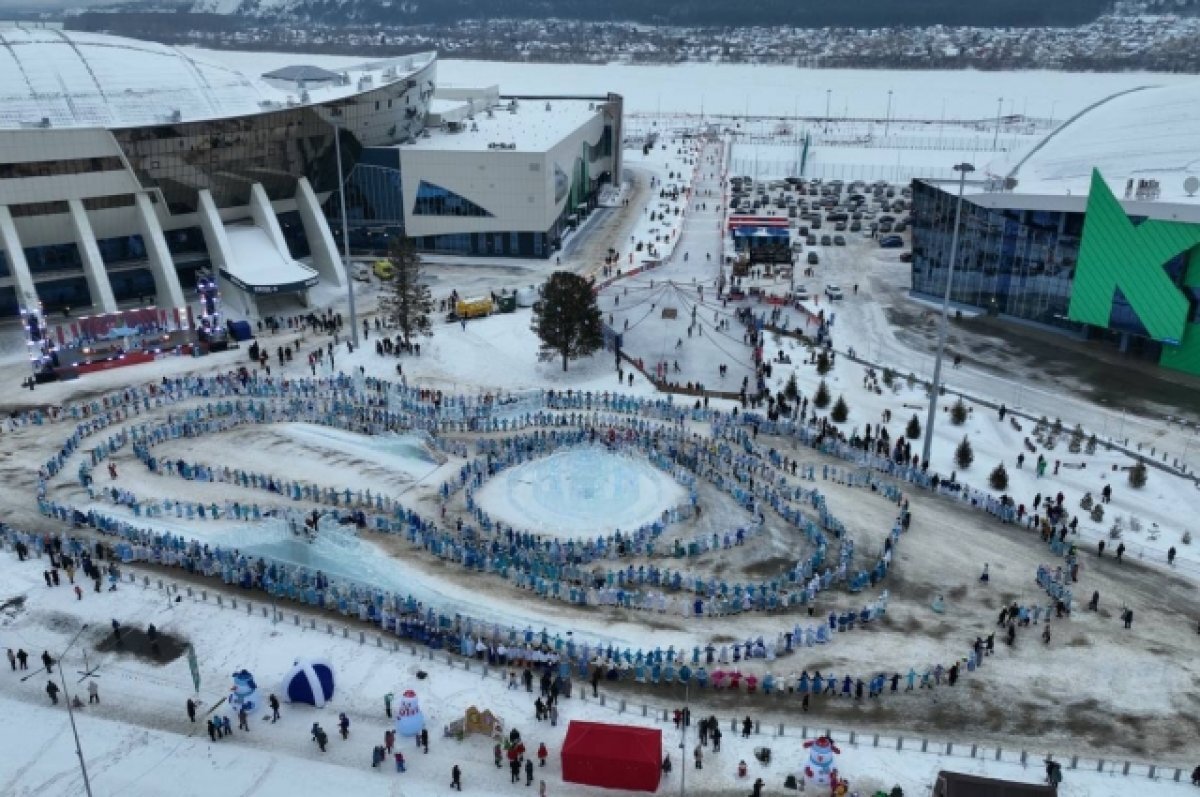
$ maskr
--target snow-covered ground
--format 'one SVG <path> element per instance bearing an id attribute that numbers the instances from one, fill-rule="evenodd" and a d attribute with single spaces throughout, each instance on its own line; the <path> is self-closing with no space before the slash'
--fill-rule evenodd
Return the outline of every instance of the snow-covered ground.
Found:
<path id="1" fill-rule="evenodd" d="M 230 607 L 231 593 L 219 609 L 210 586 L 207 601 L 185 595 L 175 603 L 154 586 L 124 585 L 115 593 L 89 594 L 78 602 L 67 586 L 49 590 L 41 583 L 42 562 L 19 563 L 7 552 L 0 556 L 0 581 L 6 589 L 1 643 L 31 652 L 29 672 L 0 671 L 0 694 L 5 720 L 0 729 L 5 754 L 0 765 L 0 792 L 17 797 L 74 797 L 84 790 L 65 706 L 52 706 L 44 691 L 49 676 L 37 671 L 42 649 L 58 656 L 84 623 L 88 626 L 62 661 L 69 693 L 87 700 L 87 680 L 98 683 L 99 703 L 75 710 L 80 743 L 93 794 L 129 797 L 226 793 L 267 797 L 302 794 L 449 795 L 450 767 L 462 767 L 463 795 L 535 792 L 544 779 L 548 794 L 571 797 L 599 792 L 561 781 L 560 749 L 570 720 L 611 722 L 662 729 L 663 749 L 675 766 L 659 791 L 676 790 L 684 764 L 689 793 L 741 794 L 757 776 L 767 781 L 767 794 L 780 793 L 786 774 L 797 772 L 808 759 L 801 738 L 802 716 L 781 716 L 768 702 L 715 708 L 725 734 L 720 754 L 707 747 L 702 771 L 690 765 L 696 730 L 688 732 L 685 752 L 678 749 L 680 735 L 661 713 L 683 699 L 649 700 L 627 695 L 626 713 L 618 713 L 620 696 L 602 688 L 608 704 L 578 694 L 561 700 L 558 726 L 533 721 L 532 694 L 506 689 L 497 669 L 484 678 L 477 662 L 469 670 L 386 644 L 379 648 L 372 633 L 360 645 L 357 632 L 326 634 L 322 618 L 313 631 L 294 625 L 290 608 L 276 625 L 260 614 L 257 602 L 250 613 Z M 927 753 L 920 752 L 922 735 L 909 734 L 902 752 L 891 735 L 875 746 L 873 735 L 860 733 L 851 745 L 846 731 L 834 731 L 842 752 L 836 761 L 839 770 L 861 794 L 900 785 L 908 795 L 926 793 L 942 768 L 1037 783 L 1043 752 L 1034 746 L 1024 766 L 1017 747 L 982 749 L 974 760 L 960 741 L 950 756 L 935 735 Z M 261 698 L 281 693 L 280 682 L 296 658 L 326 658 L 337 673 L 334 699 L 323 709 L 284 703 L 278 724 L 264 707 L 249 714 L 249 729 L 214 743 L 207 738 L 203 721 L 210 713 L 229 716 L 236 729 L 237 715 L 221 704 L 231 685 L 231 672 L 245 668 L 256 677 Z M 489 709 L 520 732 L 531 752 L 544 742 L 549 752 L 546 768 L 535 768 L 533 788 L 510 785 L 507 769 L 493 767 L 491 743 L 483 737 L 443 738 L 441 729 L 472 706 Z M 397 739 L 408 770 L 399 775 L 389 759 L 379 771 L 370 767 L 370 752 L 390 726 L 384 716 L 384 695 L 414 688 L 430 731 L 429 755 L 422 754 L 408 738 Z M 93 647 L 110 639 L 114 617 L 129 631 L 154 623 L 161 633 L 193 644 L 199 664 L 200 690 L 195 693 L 185 656 L 159 665 L 122 649 L 98 653 Z M 1192 794 L 1192 787 L 1170 781 L 1172 770 L 1149 782 L 1141 768 L 1134 777 L 1095 773 L 1086 760 L 1078 771 L 1067 769 L 1060 793 L 1066 797 L 1117 797 L 1145 787 L 1164 797 Z M 749 713 L 762 721 L 761 732 L 742 740 L 729 723 Z M 327 753 L 319 753 L 308 732 L 317 721 L 331 736 Z M 183 708 L 189 696 L 199 701 L 200 723 L 190 724 Z M 351 720 L 349 740 L 336 736 L 337 716 L 344 711 Z M 708 716 L 705 698 L 691 694 L 693 717 Z M 752 755 L 760 745 L 772 748 L 772 763 L 763 766 Z M 739 759 L 750 765 L 746 780 L 735 777 Z M 826 725 L 815 719 L 808 727 L 809 738 Z M 778 721 L 784 722 L 786 737 L 774 736 Z"/>

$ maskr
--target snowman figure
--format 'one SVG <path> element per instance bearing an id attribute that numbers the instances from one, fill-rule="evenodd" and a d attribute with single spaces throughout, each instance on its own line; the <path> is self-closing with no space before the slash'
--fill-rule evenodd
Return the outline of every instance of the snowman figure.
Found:
<path id="1" fill-rule="evenodd" d="M 835 754 L 840 754 L 840 750 L 829 736 L 824 736 L 804 742 L 804 747 L 809 749 L 810 755 L 808 763 L 805 768 L 805 776 L 819 785 L 828 786 L 831 782 L 831 778 L 836 771 L 835 766 Z"/>
<path id="2" fill-rule="evenodd" d="M 412 737 L 417 735 L 425 728 L 425 719 L 419 705 L 415 691 L 409 689 L 404 691 L 396 709 L 395 718 L 395 728 L 397 735 L 405 737 Z"/>
<path id="3" fill-rule="evenodd" d="M 229 705 L 235 712 L 244 709 L 248 712 L 253 711 L 258 703 L 257 686 L 251 673 L 244 669 L 232 674 L 233 682 L 228 700 Z"/>

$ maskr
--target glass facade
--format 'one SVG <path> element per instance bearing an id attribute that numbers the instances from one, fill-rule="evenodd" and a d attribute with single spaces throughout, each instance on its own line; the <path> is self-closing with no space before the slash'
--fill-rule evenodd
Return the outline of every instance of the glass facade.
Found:
<path id="1" fill-rule="evenodd" d="M 448 216 L 493 217 L 493 214 L 472 201 L 444 188 L 422 180 L 419 184 L 413 211 L 414 215 Z"/>
<path id="2" fill-rule="evenodd" d="M 963 200 L 961 229 L 951 297 L 953 301 L 986 309 L 990 313 L 1008 315 L 1079 332 L 1083 326 L 1066 318 L 1083 225 L 1083 213 L 1010 209 L 992 209 L 973 204 L 968 197 Z M 916 180 L 913 186 L 912 234 L 913 247 L 912 292 L 937 299 L 944 296 L 957 201 L 956 192 Z"/>
<path id="3" fill-rule="evenodd" d="M 337 188 L 334 131 L 340 129 L 344 173 L 349 173 L 364 146 L 394 143 L 412 138 L 422 128 L 432 85 L 422 86 L 412 79 L 397 81 L 365 93 L 315 106 L 281 109 L 248 116 L 115 130 L 113 134 L 144 188 L 160 190 L 172 214 L 197 211 L 199 190 L 209 188 L 218 207 L 235 207 L 248 205 L 252 184 L 261 183 L 272 202 L 294 198 L 297 180 L 306 176 L 319 196 Z"/>
<path id="4" fill-rule="evenodd" d="M 951 293 L 952 301 L 980 308 L 990 313 L 1032 321 L 1088 337 L 1113 341 L 1126 351 L 1157 358 L 1162 346 L 1146 337 L 1147 331 L 1119 290 L 1115 295 L 1108 328 L 1099 328 L 1068 320 L 1068 310 L 1085 218 L 1084 212 L 986 208 L 971 202 L 969 194 L 964 197 L 956 266 Z M 913 182 L 912 229 L 912 293 L 940 301 L 944 297 L 957 199 L 956 186 L 939 187 L 922 181 Z M 1163 268 L 1177 286 L 1182 282 L 1187 266 L 1187 254 L 1172 258 Z M 1200 318 L 1200 289 L 1183 289 L 1193 295 L 1193 322 Z M 1130 217 L 1135 225 L 1144 219 Z"/>

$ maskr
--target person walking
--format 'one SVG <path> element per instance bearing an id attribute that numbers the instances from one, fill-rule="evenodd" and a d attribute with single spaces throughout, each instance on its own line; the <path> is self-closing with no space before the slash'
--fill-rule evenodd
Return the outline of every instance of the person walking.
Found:
<path id="1" fill-rule="evenodd" d="M 7 648 L 7 657 L 11 667 L 12 671 L 17 671 L 17 658 L 15 653 L 12 648 Z"/>
<path id="2" fill-rule="evenodd" d="M 539 766 L 544 768 L 548 755 L 548 751 L 544 743 L 540 743 L 537 752 L 537 757 L 539 761 Z"/>
<path id="3" fill-rule="evenodd" d="M 422 748 L 424 754 L 429 754 L 429 735 L 427 729 L 423 728 L 419 735 L 419 743 Z"/>
<path id="4" fill-rule="evenodd" d="M 272 711 L 272 723 L 276 723 L 279 719 L 279 714 L 280 702 L 276 695 L 272 693 L 269 698 L 269 706 Z"/>
<path id="5" fill-rule="evenodd" d="M 215 742 L 217 739 L 217 733 L 216 726 L 211 718 L 207 720 L 206 725 L 207 731 L 211 742 Z"/>
<path id="6" fill-rule="evenodd" d="M 98 689 L 98 683 L 94 680 L 90 680 L 88 686 L 89 704 L 99 704 Z"/>
<path id="7" fill-rule="evenodd" d="M 1126 608 L 1123 615 L 1124 625 L 1124 629 L 1130 629 L 1132 624 L 1134 611 L 1130 608 Z"/>
<path id="8" fill-rule="evenodd" d="M 384 695 L 385 714 L 388 718 L 392 718 L 392 702 L 394 697 L 393 693 L 390 692 Z"/>
<path id="9" fill-rule="evenodd" d="M 714 726 L 711 732 L 711 737 L 713 744 L 713 752 L 716 753 L 720 752 L 722 733 L 719 728 Z"/>
<path id="10" fill-rule="evenodd" d="M 1118 546 L 1116 550 L 1116 559 L 1118 562 L 1122 562 L 1124 551 L 1125 553 L 1126 547 L 1122 541 Z"/>
<path id="11" fill-rule="evenodd" d="M 1171 546 L 1168 551 L 1167 560 L 1169 565 L 1173 565 L 1174 561 L 1176 557 L 1176 548 L 1173 546 Z"/>
<path id="12" fill-rule="evenodd" d="M 343 740 L 348 740 L 350 721 L 346 714 L 343 712 L 339 714 L 338 724 L 339 732 Z"/>
<path id="13" fill-rule="evenodd" d="M 41 657 L 44 667 L 49 674 L 53 674 L 53 667 L 54 661 L 48 651 L 44 651 Z"/>
<path id="14" fill-rule="evenodd" d="M 385 760 L 386 756 L 384 749 L 381 745 L 375 745 L 372 750 L 372 768 L 378 768 L 383 761 Z"/>
<path id="15" fill-rule="evenodd" d="M 53 705 L 57 705 L 58 703 L 59 686 L 51 680 L 47 682 L 46 691 L 51 700 Z"/>
<path id="16" fill-rule="evenodd" d="M 693 753 L 695 765 L 695 769 L 699 770 L 702 769 L 703 752 L 701 747 L 698 743 L 694 749 Z"/>
<path id="17" fill-rule="evenodd" d="M 232 729 L 231 722 L 228 716 L 222 716 L 220 719 L 223 731 L 223 735 L 232 735 Z"/>
<path id="18" fill-rule="evenodd" d="M 462 791 L 461 780 L 461 771 L 459 766 L 456 763 L 452 768 L 451 777 L 452 775 L 451 788 L 461 792 Z"/>
<path id="19" fill-rule="evenodd" d="M 319 748 L 322 753 L 326 752 L 326 747 L 328 739 L 326 732 L 320 727 L 319 723 L 314 722 L 311 730 L 312 738 L 318 744 Z"/>
<path id="20" fill-rule="evenodd" d="M 238 710 L 238 729 L 247 732 L 250 730 L 247 722 L 248 716 L 244 706 Z"/>
<path id="21" fill-rule="evenodd" d="M 514 757 L 509 761 L 510 773 L 510 783 L 518 783 L 520 779 L 520 770 L 521 762 L 519 758 Z"/>
<path id="22" fill-rule="evenodd" d="M 398 750 L 394 752 L 393 756 L 395 763 L 397 772 L 402 773 L 406 771 L 404 755 Z"/>
<path id="23" fill-rule="evenodd" d="M 384 732 L 384 742 L 385 750 L 390 755 L 393 751 L 395 740 L 395 734 L 394 730 L 389 729 Z"/>
<path id="24" fill-rule="evenodd" d="M 196 715 L 197 705 L 193 699 L 189 698 L 186 703 L 186 709 L 190 722 L 195 723 L 196 721 Z"/>
<path id="25" fill-rule="evenodd" d="M 525 762 L 526 785 L 528 787 L 532 785 L 534 772 L 534 765 L 532 759 L 527 759 Z"/>
<path id="26" fill-rule="evenodd" d="M 20 671 L 21 670 L 28 670 L 27 662 L 28 654 L 23 649 L 19 648 L 16 654 Z"/>

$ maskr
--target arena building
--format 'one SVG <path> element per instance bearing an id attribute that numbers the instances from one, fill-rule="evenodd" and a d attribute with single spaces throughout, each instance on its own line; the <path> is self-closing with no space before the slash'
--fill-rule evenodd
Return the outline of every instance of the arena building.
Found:
<path id="1" fill-rule="evenodd" d="M 979 168 L 985 179 L 968 181 L 964 196 L 958 253 L 952 281 L 951 301 L 1090 340 L 1102 341 L 1125 353 L 1155 361 L 1167 368 L 1200 375 L 1200 245 L 1200 161 L 1196 159 L 1195 131 L 1200 129 L 1200 98 L 1195 87 L 1144 88 L 1109 97 L 1074 116 L 1023 155 Z M 912 293 L 940 301 L 945 292 L 958 189 L 957 181 L 916 180 L 913 187 L 912 237 L 913 247 Z"/>
<path id="2" fill-rule="evenodd" d="M 341 153 L 352 245 L 379 251 L 393 235 L 410 235 L 427 250 L 548 257 L 566 228 L 593 206 L 601 188 L 619 169 L 621 98 L 526 100 L 499 97 L 499 90 L 445 90 L 436 98 L 436 54 L 415 54 L 332 71 L 299 64 L 253 78 L 175 48 L 104 35 L 39 28 L 0 29 L 0 315 L 101 314 L 152 304 L 181 323 L 205 278 L 215 279 L 223 306 L 244 318 L 306 303 L 308 290 L 319 283 L 343 286 L 337 152 Z"/>

